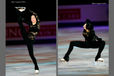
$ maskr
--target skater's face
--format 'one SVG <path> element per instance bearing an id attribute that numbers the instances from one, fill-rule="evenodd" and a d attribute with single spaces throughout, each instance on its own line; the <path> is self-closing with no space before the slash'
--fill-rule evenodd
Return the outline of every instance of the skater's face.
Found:
<path id="1" fill-rule="evenodd" d="M 31 17 L 31 21 L 32 23 L 36 23 L 36 18 L 33 14 Z"/>
<path id="2" fill-rule="evenodd" d="M 86 24 L 84 24 L 83 27 L 86 31 Z"/>

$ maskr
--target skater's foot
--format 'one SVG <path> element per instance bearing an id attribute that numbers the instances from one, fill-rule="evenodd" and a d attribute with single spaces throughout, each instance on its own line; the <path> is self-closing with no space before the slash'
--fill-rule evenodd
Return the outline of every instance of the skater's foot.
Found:
<path id="1" fill-rule="evenodd" d="M 68 62 L 63 58 L 59 60 L 62 62 Z"/>
<path id="2" fill-rule="evenodd" d="M 97 60 L 102 56 L 98 55 L 95 57 L 95 61 L 99 61 Z"/>
<path id="3" fill-rule="evenodd" d="M 102 58 L 98 58 L 97 62 L 104 62 L 104 59 Z"/>
<path id="4" fill-rule="evenodd" d="M 35 73 L 39 73 L 39 67 L 37 67 L 39 66 L 35 67 Z"/>
<path id="5" fill-rule="evenodd" d="M 25 11 L 26 7 L 14 7 L 17 9 L 21 12 Z"/>
<path id="6" fill-rule="evenodd" d="M 60 60 L 63 62 L 68 62 L 69 61 L 69 57 L 65 57 Z"/>
<path id="7" fill-rule="evenodd" d="M 39 72 L 39 70 L 35 70 L 35 73 L 38 74 Z"/>

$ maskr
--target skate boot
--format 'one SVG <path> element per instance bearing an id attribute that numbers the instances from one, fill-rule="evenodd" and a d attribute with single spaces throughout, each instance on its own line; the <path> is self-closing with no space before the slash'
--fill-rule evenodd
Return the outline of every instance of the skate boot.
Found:
<path id="1" fill-rule="evenodd" d="M 65 57 L 67 56 L 64 57 L 60 60 L 63 62 L 68 62 L 69 60 L 69 56 Z"/>
<path id="2" fill-rule="evenodd" d="M 95 59 L 96 62 L 103 62 L 104 61 L 103 57 L 102 59 L 100 55 L 98 56 L 96 56 Z"/>
<path id="3" fill-rule="evenodd" d="M 39 72 L 39 68 L 37 67 L 35 67 L 35 73 L 38 74 Z"/>

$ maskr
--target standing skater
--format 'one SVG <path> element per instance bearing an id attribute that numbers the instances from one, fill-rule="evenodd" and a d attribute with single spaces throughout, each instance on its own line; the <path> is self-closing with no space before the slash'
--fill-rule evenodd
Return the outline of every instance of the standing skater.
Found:
<path id="1" fill-rule="evenodd" d="M 100 38 L 98 38 L 95 34 L 94 28 L 90 20 L 88 19 L 86 19 L 86 21 L 83 27 L 84 28 L 83 33 L 82 33 L 85 39 L 85 41 L 71 41 L 69 47 L 69 48 L 64 57 L 63 56 L 63 60 L 62 58 L 61 61 L 65 61 L 68 62 L 69 60 L 69 56 L 72 51 L 74 46 L 76 46 L 82 48 L 98 48 L 98 52 L 95 58 L 95 61 L 103 61 L 101 57 L 100 59 L 101 55 L 101 54 L 103 50 L 105 45 L 105 41 L 104 41 Z"/>
<path id="2" fill-rule="evenodd" d="M 36 59 L 34 55 L 33 48 L 33 44 L 35 40 L 35 36 L 39 33 L 40 28 L 40 24 L 39 19 L 37 15 L 37 14 L 30 10 L 29 10 L 25 7 L 16 7 L 17 16 L 18 22 L 22 36 L 25 42 L 25 43 L 27 46 L 29 54 L 33 62 L 35 67 L 34 66 L 35 72 L 35 73 L 39 73 L 39 67 L 38 67 Z M 27 32 L 23 24 L 23 22 L 27 23 L 29 26 L 29 31 Z"/>

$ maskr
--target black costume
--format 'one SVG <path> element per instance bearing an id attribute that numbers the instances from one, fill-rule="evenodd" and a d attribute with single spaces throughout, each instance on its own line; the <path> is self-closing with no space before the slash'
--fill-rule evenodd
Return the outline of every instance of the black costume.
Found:
<path id="1" fill-rule="evenodd" d="M 98 49 L 98 52 L 95 58 L 95 61 L 97 61 L 99 57 L 100 58 L 101 57 L 101 53 L 103 50 L 105 45 L 105 41 L 102 40 L 101 38 L 99 38 L 95 35 L 95 32 L 94 33 L 93 26 L 91 24 L 88 24 L 88 22 L 86 22 L 87 26 L 86 28 L 89 29 L 89 32 L 86 32 L 86 30 L 84 28 L 83 35 L 85 39 L 85 41 L 72 41 L 70 42 L 69 48 L 66 54 L 65 54 L 64 59 L 65 59 L 65 61 L 69 61 L 69 56 L 73 49 L 73 46 L 76 46 L 81 48 L 100 48 Z M 90 22 L 89 23 L 90 23 Z"/>
<path id="2" fill-rule="evenodd" d="M 39 70 L 39 68 L 37 64 L 36 58 L 34 57 L 33 48 L 33 44 L 35 40 L 35 36 L 39 33 L 40 28 L 40 24 L 39 19 L 37 15 L 37 14 L 30 10 L 26 9 L 25 11 L 21 12 L 16 9 L 18 22 L 22 36 L 25 42 L 25 43 L 27 46 L 29 53 L 30 56 L 35 66 L 35 70 Z M 31 15 L 34 15 L 35 16 L 37 21 L 35 25 L 32 25 L 32 22 L 30 21 L 31 19 Z M 29 26 L 29 31 L 27 32 L 23 24 L 23 22 L 27 23 Z"/>

